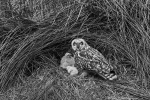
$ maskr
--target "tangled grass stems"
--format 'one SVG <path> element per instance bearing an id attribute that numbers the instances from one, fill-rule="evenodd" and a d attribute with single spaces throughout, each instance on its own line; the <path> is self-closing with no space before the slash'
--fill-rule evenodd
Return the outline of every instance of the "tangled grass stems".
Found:
<path id="1" fill-rule="evenodd" d="M 7 12 L 2 9 L 5 13 L 1 19 L 4 20 L 0 25 L 1 36 L 0 53 L 1 58 L 0 75 L 0 88 L 1 92 L 9 93 L 14 86 L 16 93 L 22 94 L 22 98 L 28 97 L 28 100 L 54 99 L 61 100 L 81 100 L 79 99 L 88 100 L 93 100 L 97 99 L 101 100 L 110 99 L 121 99 L 125 98 L 129 100 L 132 98 L 142 98 L 149 99 L 149 91 L 150 87 L 149 83 L 150 67 L 150 53 L 149 18 L 149 2 L 141 0 L 115 0 L 111 1 L 107 0 L 61 0 L 51 0 L 50 2 L 46 0 L 38 1 L 40 0 L 29 1 L 31 0 L 25 0 L 24 3 L 13 0 L 7 3 L 6 9 L 11 11 L 13 14 L 6 18 Z M 96 82 L 99 80 L 93 80 L 93 77 L 83 79 L 80 76 L 70 77 L 63 69 L 59 68 L 59 63 L 61 58 L 70 48 L 70 42 L 77 37 L 84 38 L 89 44 L 91 46 L 99 50 L 110 62 L 115 67 L 119 77 L 120 83 L 116 81 L 112 84 L 108 82 Z M 120 91 L 125 85 L 127 87 L 124 91 Z M 24 87 L 26 92 L 20 92 Z M 23 5 L 26 10 L 21 8 Z M 142 93 L 148 94 L 146 96 Z M 24 19 L 24 17 L 28 18 Z"/>

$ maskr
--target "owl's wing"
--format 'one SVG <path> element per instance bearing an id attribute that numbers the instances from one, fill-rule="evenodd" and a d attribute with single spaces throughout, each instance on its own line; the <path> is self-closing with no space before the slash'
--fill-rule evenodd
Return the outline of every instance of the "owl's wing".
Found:
<path id="1" fill-rule="evenodd" d="M 79 58 L 78 63 L 80 63 L 81 67 L 85 65 L 86 67 L 84 68 L 88 68 L 90 70 L 96 71 L 97 73 L 106 79 L 113 80 L 113 78 L 116 78 L 117 76 L 110 73 L 111 69 L 113 69 L 113 68 L 108 62 L 105 58 L 99 51 L 95 49 L 90 47 L 91 48 L 89 48 L 84 51 L 83 51 L 76 53 L 76 57 L 77 57 Z"/>
<path id="2" fill-rule="evenodd" d="M 100 62 L 104 64 L 104 65 L 108 65 L 108 62 L 105 58 L 99 51 L 95 49 L 90 47 L 91 48 L 89 48 L 86 50 L 79 52 L 77 52 L 75 53 L 76 57 L 80 58 L 85 61 L 88 62 L 89 61 Z"/>
<path id="3" fill-rule="evenodd" d="M 106 64 L 108 64 L 108 62 L 102 54 L 97 50 L 91 47 L 87 50 L 87 55 L 92 57 L 92 60 L 96 61 L 100 61 Z"/>
<path id="4" fill-rule="evenodd" d="M 105 65 L 110 67 L 112 70 L 113 68 L 112 64 L 111 66 L 107 59 L 105 59 L 105 57 L 97 50 L 93 48 L 89 48 L 92 50 L 90 50 L 94 55 L 94 57 L 93 58 L 97 60 L 98 59 Z"/>

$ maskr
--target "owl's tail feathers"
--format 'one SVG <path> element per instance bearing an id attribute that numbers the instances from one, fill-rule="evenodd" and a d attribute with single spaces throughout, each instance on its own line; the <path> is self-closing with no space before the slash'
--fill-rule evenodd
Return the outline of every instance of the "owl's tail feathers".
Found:
<path id="1" fill-rule="evenodd" d="M 105 74 L 105 77 L 107 77 L 107 79 L 112 80 L 117 79 L 117 75 L 116 75 L 112 73 L 108 73 L 110 74 Z"/>

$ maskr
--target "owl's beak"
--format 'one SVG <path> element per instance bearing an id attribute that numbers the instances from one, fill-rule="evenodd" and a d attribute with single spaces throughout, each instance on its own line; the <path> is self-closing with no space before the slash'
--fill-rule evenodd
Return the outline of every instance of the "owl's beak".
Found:
<path id="1" fill-rule="evenodd" d="M 77 50 L 79 50 L 80 46 L 80 44 L 76 44 Z"/>

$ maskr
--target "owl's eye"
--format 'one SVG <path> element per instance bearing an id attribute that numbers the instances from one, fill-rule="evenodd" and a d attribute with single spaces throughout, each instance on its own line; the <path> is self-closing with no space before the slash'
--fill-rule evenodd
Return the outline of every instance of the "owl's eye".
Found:
<path id="1" fill-rule="evenodd" d="M 79 43 L 82 45 L 83 45 L 83 42 Z"/>

